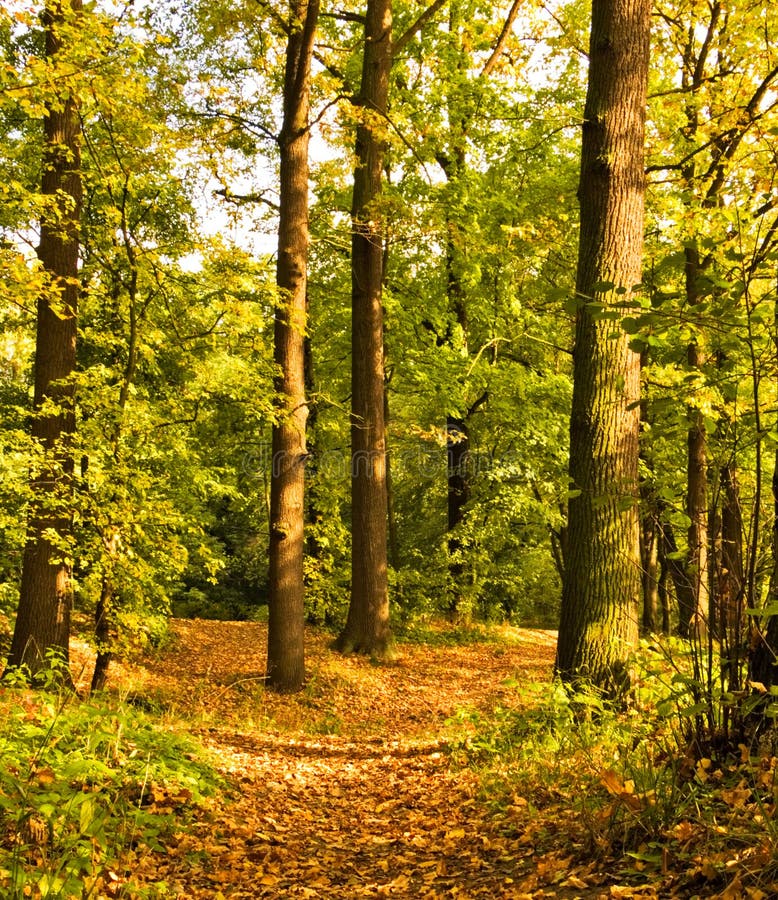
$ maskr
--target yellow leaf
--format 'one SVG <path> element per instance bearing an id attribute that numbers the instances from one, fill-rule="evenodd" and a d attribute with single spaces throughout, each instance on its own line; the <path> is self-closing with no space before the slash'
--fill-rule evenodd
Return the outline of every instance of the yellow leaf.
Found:
<path id="1" fill-rule="evenodd" d="M 604 771 L 601 777 L 601 783 L 610 793 L 616 796 L 622 795 L 625 791 L 625 787 L 624 783 L 612 769 Z"/>

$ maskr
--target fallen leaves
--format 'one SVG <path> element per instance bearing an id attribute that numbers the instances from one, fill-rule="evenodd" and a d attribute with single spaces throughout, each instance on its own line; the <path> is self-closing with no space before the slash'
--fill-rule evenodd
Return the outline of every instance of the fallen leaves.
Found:
<path id="1" fill-rule="evenodd" d="M 490 791 L 473 770 L 455 768 L 445 746 L 444 722 L 460 707 L 486 712 L 520 702 L 515 684 L 547 680 L 553 666 L 554 642 L 550 635 L 513 629 L 502 644 L 484 641 L 466 645 L 404 645 L 396 663 L 378 667 L 359 657 L 342 657 L 329 651 L 327 634 L 309 631 L 307 653 L 310 677 L 302 693 L 280 697 L 263 690 L 265 628 L 255 623 L 173 622 L 176 639 L 166 652 L 120 672 L 128 689 L 186 717 L 232 787 L 224 803 L 194 810 L 194 821 L 160 852 L 140 847 L 126 865 L 146 887 L 162 881 L 176 900 L 260 900 L 264 898 L 456 898 L 460 900 L 591 900 L 707 897 L 725 900 L 763 900 L 777 894 L 740 882 L 741 872 L 769 864 L 774 852 L 770 845 L 716 854 L 695 851 L 710 836 L 693 816 L 666 826 L 662 847 L 643 845 L 617 859 L 609 846 L 588 847 L 598 854 L 587 859 L 586 834 L 569 788 L 558 784 L 553 768 L 531 790 L 500 797 L 499 814 L 489 805 Z M 732 822 L 755 813 L 755 790 L 770 791 L 776 779 L 776 764 L 765 764 L 750 781 L 728 779 L 708 760 L 692 760 L 689 776 L 716 792 L 723 841 Z M 593 808 L 593 820 L 602 829 L 652 810 L 657 798 L 610 768 L 587 761 L 602 802 Z M 150 784 L 146 802 L 163 811 L 183 809 L 189 797 Z M 761 815 L 772 817 L 772 805 L 762 801 Z"/>
<path id="2" fill-rule="evenodd" d="M 265 692 L 257 673 L 264 671 L 265 628 L 254 623 L 174 622 L 176 638 L 169 651 L 120 674 L 134 682 L 132 689 L 196 720 L 198 736 L 233 786 L 229 803 L 196 813 L 196 822 L 164 850 L 135 861 L 136 874 L 148 884 L 164 880 L 182 900 L 300 897 L 320 898 L 399 897 L 514 898 L 518 865 L 527 853 L 514 853 L 515 841 L 502 835 L 479 796 L 480 785 L 475 772 L 453 770 L 440 738 L 444 721 L 463 705 L 486 711 L 516 699 L 505 679 L 547 679 L 553 664 L 554 641 L 515 629 L 512 642 L 446 646 L 406 645 L 396 663 L 378 668 L 358 656 L 343 658 L 327 650 L 328 636 L 311 631 L 307 648 L 310 676 L 306 689 L 298 695 L 281 697 Z M 155 788 L 148 799 L 163 808 L 186 800 Z"/>

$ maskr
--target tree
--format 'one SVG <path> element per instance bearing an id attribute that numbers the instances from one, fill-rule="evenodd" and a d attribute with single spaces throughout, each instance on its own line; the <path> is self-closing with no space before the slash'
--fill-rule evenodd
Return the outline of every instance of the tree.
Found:
<path id="1" fill-rule="evenodd" d="M 318 0 L 296 0 L 292 3 L 284 79 L 283 124 L 279 138 L 280 160 L 280 191 L 277 276 L 280 303 L 275 317 L 274 358 L 280 371 L 276 381 L 280 417 L 273 427 L 270 514 L 268 671 L 268 685 L 278 690 L 289 691 L 301 688 L 304 677 L 304 595 L 303 568 L 305 504 L 304 499 L 306 444 L 306 419 L 305 338 L 307 303 L 308 203 L 308 168 L 310 75 L 314 36 L 319 8 Z"/>
<path id="2" fill-rule="evenodd" d="M 49 281 L 38 300 L 32 433 L 42 452 L 32 476 L 32 498 L 28 515 L 27 539 L 24 552 L 19 606 L 8 662 L 10 666 L 26 666 L 34 676 L 49 664 L 52 651 L 68 660 L 72 595 L 71 562 L 73 461 L 72 444 L 75 428 L 74 381 L 79 290 L 79 228 L 82 200 L 78 98 L 71 80 L 61 75 L 51 82 L 59 85 L 46 100 L 41 190 L 49 202 L 42 219 L 37 255 Z M 82 11 L 81 0 L 56 0 L 46 6 L 43 16 L 46 60 L 54 68 L 77 37 Z"/>
<path id="3" fill-rule="evenodd" d="M 352 387 L 351 412 L 352 546 L 352 576 L 350 602 L 346 624 L 337 642 L 342 652 L 361 652 L 381 656 L 388 652 L 390 641 L 387 554 L 386 440 L 384 415 L 383 276 L 384 242 L 379 204 L 386 142 L 385 136 L 392 51 L 392 0 L 368 0 L 365 19 L 364 50 L 360 91 L 356 100 L 360 113 L 356 137 L 356 158 L 351 215 L 352 225 Z"/>
<path id="4" fill-rule="evenodd" d="M 638 497 L 638 457 L 640 357 L 630 346 L 628 336 L 613 327 L 634 300 L 636 287 L 641 281 L 645 187 L 644 143 L 651 5 L 647 0 L 593 0 L 587 97 L 584 113 L 579 194 L 581 213 L 576 291 L 577 313 L 573 360 L 574 382 L 570 432 L 570 497 L 559 641 L 555 670 L 565 681 L 586 678 L 612 695 L 620 692 L 627 678 L 626 659 L 637 640 L 641 593 Z"/>

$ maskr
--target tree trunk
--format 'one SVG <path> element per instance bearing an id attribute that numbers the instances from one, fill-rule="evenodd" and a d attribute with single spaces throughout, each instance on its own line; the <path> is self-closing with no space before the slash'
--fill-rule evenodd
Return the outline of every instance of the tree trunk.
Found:
<path id="1" fill-rule="evenodd" d="M 336 644 L 342 652 L 361 652 L 380 657 L 389 652 L 390 634 L 387 570 L 387 509 L 384 404 L 383 308 L 382 301 L 383 262 L 383 229 L 378 205 L 386 143 L 380 133 L 385 130 L 391 58 L 392 0 L 367 0 L 365 43 L 361 87 L 357 102 L 362 108 L 362 118 L 357 128 L 352 217 L 352 407 L 351 411 L 352 499 L 352 577 L 350 602 L 346 625 Z"/>
<path id="2" fill-rule="evenodd" d="M 770 687 L 778 682 L 778 613 L 778 448 L 774 456 L 772 479 L 771 485 L 772 489 L 773 507 L 771 541 L 771 568 L 764 620 L 760 625 L 752 613 L 749 641 L 750 646 L 749 673 L 750 680 L 763 684 L 769 691 Z M 778 362 L 778 292 L 774 306 L 774 339 L 775 361 Z"/>
<path id="3" fill-rule="evenodd" d="M 675 594 L 678 610 L 693 608 L 692 589 L 685 566 L 679 557 L 682 555 L 679 551 L 672 523 L 660 519 L 660 561 L 663 571 L 669 574 Z"/>
<path id="4" fill-rule="evenodd" d="M 690 587 L 690 605 L 682 603 L 679 595 L 679 634 L 700 637 L 707 631 L 709 606 L 708 583 L 708 513 L 707 490 L 707 439 L 702 412 L 691 405 L 688 410 L 689 424 L 687 439 L 687 493 L 686 510 L 690 521 L 687 540 L 688 548 L 686 571 Z M 699 254 L 694 247 L 686 247 L 686 302 L 692 307 L 699 302 L 699 279 L 701 272 Z M 691 371 L 700 371 L 705 360 L 699 343 L 693 342 L 687 347 L 687 360 Z"/>
<path id="5" fill-rule="evenodd" d="M 657 631 L 658 615 L 660 609 L 659 586 L 659 531 L 654 510 L 650 509 L 643 513 L 641 525 L 641 549 L 643 592 L 643 606 L 642 627 L 644 631 L 651 633 Z M 649 504 L 652 498 L 648 496 Z"/>
<path id="6" fill-rule="evenodd" d="M 305 351 L 304 347 L 307 307 L 308 210 L 308 167 L 310 80 L 311 59 L 319 5 L 317 0 L 296 0 L 292 3 L 285 69 L 283 126 L 279 138 L 280 160 L 280 207 L 278 233 L 277 283 L 279 294 L 274 333 L 274 360 L 280 371 L 275 384 L 278 401 L 278 419 L 273 428 L 270 498 L 269 609 L 267 684 L 278 691 L 297 691 L 303 684 L 305 673 L 304 648 L 304 497 L 306 445 Z"/>
<path id="7" fill-rule="evenodd" d="M 767 600 L 767 610 L 762 629 L 754 625 L 751 640 L 749 679 L 762 684 L 769 690 L 771 686 L 778 683 L 778 500 L 778 449 L 775 454 L 772 479 L 773 513 L 771 551 L 772 549 L 772 563 Z M 775 324 L 778 326 L 778 317 Z"/>
<path id="8" fill-rule="evenodd" d="M 657 499 L 654 488 L 654 474 L 653 461 L 645 444 L 640 447 L 640 459 L 647 474 L 640 482 L 641 512 L 641 549 L 643 605 L 642 628 L 644 632 L 651 633 L 657 630 L 660 605 L 660 566 L 659 557 L 660 531 Z M 641 429 L 649 429 L 652 424 L 648 399 L 644 394 L 641 400 L 640 407 Z M 642 372 L 648 362 L 648 351 L 642 350 L 640 363 Z"/>
<path id="9" fill-rule="evenodd" d="M 97 655 L 89 692 L 93 693 L 103 690 L 107 682 L 108 671 L 113 654 L 110 648 L 111 632 L 110 628 L 113 599 L 113 589 L 110 577 L 107 571 L 102 575 L 101 592 L 96 605 L 94 634 L 97 646 Z"/>
<path id="10" fill-rule="evenodd" d="M 576 292 L 579 303 L 573 358 L 574 382 L 570 432 L 570 478 L 573 491 L 569 506 L 566 560 L 556 670 L 564 680 L 588 679 L 612 696 L 622 691 L 629 677 L 626 662 L 638 639 L 641 592 L 640 527 L 638 503 L 638 452 L 640 377 L 640 356 L 630 348 L 627 334 L 614 335 L 613 320 L 598 315 L 598 309 L 618 311 L 641 281 L 645 187 L 644 140 L 651 6 L 649 0 L 593 0 L 588 87 L 584 118 L 579 193 L 581 220 Z"/>
<path id="11" fill-rule="evenodd" d="M 468 476 L 468 466 L 470 447 L 469 431 L 465 419 L 448 415 L 446 426 L 448 471 L 447 518 L 450 588 L 449 605 L 449 614 L 453 620 L 457 619 L 462 610 L 463 600 L 463 577 L 465 569 L 462 558 L 463 550 L 460 528 L 465 516 L 465 508 L 470 496 L 470 486 Z"/>
<path id="12" fill-rule="evenodd" d="M 735 465 L 730 463 L 721 468 L 720 479 L 722 493 L 721 528 L 721 564 L 718 579 L 718 614 L 722 627 L 728 631 L 740 635 L 743 623 L 744 570 L 743 563 L 743 524 L 739 485 Z"/>
<path id="13" fill-rule="evenodd" d="M 737 471 L 734 463 L 730 462 L 721 468 L 720 477 L 722 503 L 721 514 L 721 544 L 720 565 L 718 569 L 716 603 L 716 615 L 721 643 L 722 668 L 729 673 L 728 689 L 735 691 L 740 690 L 741 666 L 744 657 L 743 640 L 745 621 L 743 546 L 743 520 Z"/>
<path id="14" fill-rule="evenodd" d="M 49 279 L 48 287 L 38 300 L 36 339 L 34 405 L 31 433 L 45 455 L 31 479 L 32 498 L 28 515 L 27 538 L 23 559 L 20 599 L 8 666 L 26 666 L 33 677 L 49 665 L 49 655 L 53 652 L 68 663 L 72 584 L 71 571 L 72 539 L 73 471 L 72 443 L 75 430 L 74 385 L 79 287 L 79 225 L 82 201 L 79 116 L 76 94 L 67 80 L 61 83 L 62 94 L 48 103 L 44 123 L 42 193 L 51 200 L 51 211 L 43 216 L 38 256 Z M 60 30 L 66 20 L 70 26 L 81 15 L 81 0 L 64 0 L 48 4 L 44 13 L 45 53 L 52 64 L 64 50 Z"/>
<path id="15" fill-rule="evenodd" d="M 398 571 L 401 565 L 400 554 L 399 536 L 395 509 L 392 464 L 392 455 L 388 437 L 389 427 L 389 386 L 391 378 L 386 376 L 384 392 L 384 414 L 386 449 L 386 481 L 387 503 L 387 518 L 389 561 L 394 570 Z"/>

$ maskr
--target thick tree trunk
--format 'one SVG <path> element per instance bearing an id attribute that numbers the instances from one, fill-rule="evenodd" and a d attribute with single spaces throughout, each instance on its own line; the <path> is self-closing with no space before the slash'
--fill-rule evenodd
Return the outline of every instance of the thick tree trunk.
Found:
<path id="1" fill-rule="evenodd" d="M 638 458 L 640 358 L 629 346 L 628 335 L 613 336 L 613 320 L 598 315 L 598 309 L 616 309 L 630 300 L 633 287 L 641 282 L 645 186 L 644 140 L 651 6 L 649 0 L 593 0 L 588 88 L 584 117 L 580 187 L 581 221 L 576 291 L 579 302 L 574 349 L 574 383 L 570 433 L 570 476 L 573 493 L 569 506 L 566 560 L 556 670 L 564 680 L 588 679 L 611 695 L 619 694 L 629 677 L 625 664 L 638 639 L 641 592 L 640 526 L 638 503 Z"/>
<path id="2" fill-rule="evenodd" d="M 306 456 L 305 335 L 307 306 L 308 207 L 308 169 L 310 73 L 319 0 L 292 2 L 284 84 L 284 119 L 279 141 L 280 155 L 280 206 L 278 236 L 277 282 L 279 294 L 274 333 L 274 358 L 279 370 L 275 386 L 279 404 L 278 419 L 273 428 L 270 503 L 269 588 L 269 612 L 267 684 L 278 691 L 295 691 L 302 686 L 305 674 L 304 647 L 304 468 Z"/>
<path id="3" fill-rule="evenodd" d="M 74 385 L 79 287 L 79 224 L 82 200 L 79 122 L 77 99 L 69 84 L 64 84 L 61 96 L 48 104 L 44 125 L 42 192 L 51 201 L 51 210 L 43 217 L 38 257 L 51 282 L 38 302 L 32 435 L 45 454 L 32 478 L 32 492 L 23 562 L 20 599 L 8 665 L 27 667 L 33 676 L 48 665 L 48 655 L 53 652 L 68 661 L 72 599 L 71 558 L 73 483 L 72 441 L 75 430 Z M 53 63 L 63 50 L 60 28 L 66 20 L 70 24 L 81 14 L 81 0 L 65 0 L 47 5 L 44 15 L 46 57 Z"/>
<path id="4" fill-rule="evenodd" d="M 383 229 L 378 206 L 385 149 L 381 132 L 385 129 L 391 61 L 392 0 L 367 0 L 365 43 L 361 87 L 358 102 L 364 114 L 357 128 L 352 217 L 352 407 L 351 412 L 352 500 L 352 578 L 350 603 L 346 625 L 336 644 L 342 652 L 361 652 L 380 657 L 389 652 L 390 634 L 387 570 L 387 507 L 384 405 L 384 366 L 382 284 L 383 280 Z"/>

